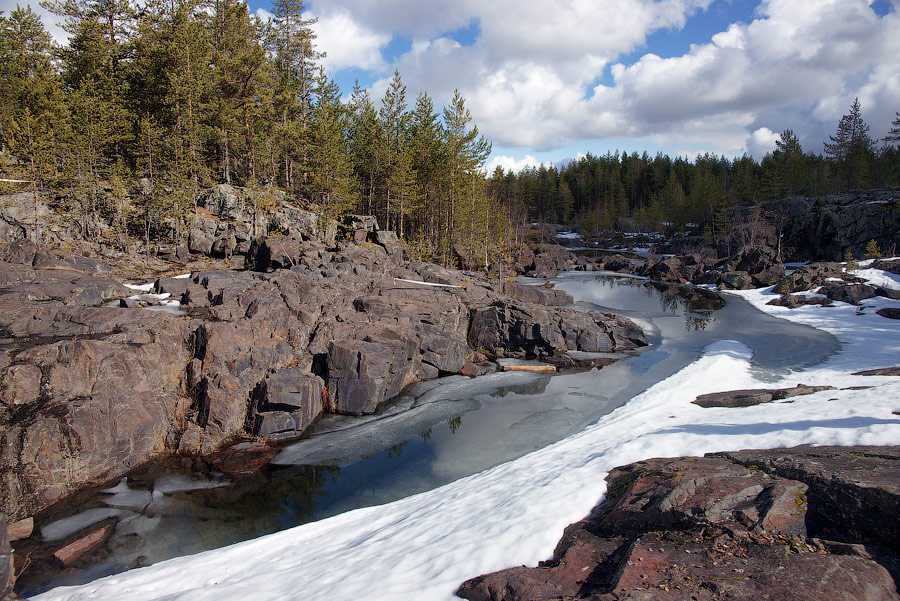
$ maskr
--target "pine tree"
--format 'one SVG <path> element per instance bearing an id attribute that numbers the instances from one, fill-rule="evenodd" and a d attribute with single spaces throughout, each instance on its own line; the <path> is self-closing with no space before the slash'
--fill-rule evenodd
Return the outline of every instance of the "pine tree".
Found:
<path id="1" fill-rule="evenodd" d="M 237 176 L 245 181 L 256 177 L 254 124 L 265 109 L 271 88 L 265 51 L 261 44 L 262 26 L 255 17 L 251 18 L 244 3 L 237 0 L 216 0 L 211 24 L 213 41 L 212 62 L 215 72 L 212 84 L 212 98 L 207 112 L 213 140 L 218 149 L 219 172 L 224 182 L 231 183 Z"/>
<path id="2" fill-rule="evenodd" d="M 60 82 L 50 60 L 51 40 L 39 18 L 30 8 L 18 7 L 7 17 L 0 16 L 0 58 L 3 62 L 4 84 L 0 89 L 0 101 L 3 105 L 0 115 L 0 129 L 2 140 L 26 167 L 28 177 L 31 182 L 34 206 L 34 242 L 40 244 L 40 233 L 38 192 L 46 181 L 55 175 L 59 165 L 59 136 L 64 135 L 68 120 L 61 93 Z"/>
<path id="3" fill-rule="evenodd" d="M 276 139 L 278 151 L 284 159 L 282 180 L 287 187 L 295 185 L 295 169 L 300 162 L 300 179 L 305 181 L 309 151 L 309 129 L 316 75 L 316 62 L 326 55 L 315 50 L 315 33 L 312 27 L 318 20 L 304 18 L 304 4 L 302 0 L 275 0 L 273 4 L 274 17 L 269 47 L 274 56 L 277 84 L 274 93 L 274 109 L 278 125 Z"/>
<path id="4" fill-rule="evenodd" d="M 340 90 L 335 82 L 326 78 L 324 70 L 320 70 L 316 95 L 317 99 L 312 112 L 312 177 L 316 198 L 327 218 L 334 218 L 339 214 L 354 207 L 357 202 L 358 184 L 353 174 L 353 170 L 346 133 L 347 120 L 346 111 L 340 100 Z"/>
<path id="5" fill-rule="evenodd" d="M 856 98 L 849 113 L 843 116 L 840 121 L 835 135 L 829 136 L 831 143 L 825 143 L 826 156 L 835 162 L 838 175 L 838 190 L 842 189 L 844 182 L 852 187 L 868 185 L 874 154 L 874 142 L 869 134 L 869 126 L 862 118 L 859 99 Z"/>
<path id="6" fill-rule="evenodd" d="M 888 135 L 884 139 L 886 144 L 896 143 L 900 143 L 900 112 L 897 112 L 895 118 L 892 122 L 892 127 L 889 131 Z"/>
<path id="7" fill-rule="evenodd" d="M 361 209 L 368 214 L 373 214 L 374 210 L 379 179 L 381 175 L 381 167 L 378 161 L 384 153 L 379 149 L 383 136 L 377 112 L 367 91 L 361 88 L 357 80 L 354 86 L 349 108 L 349 122 L 350 152 L 352 159 L 353 169 L 360 187 L 358 196 L 365 201 Z"/>
<path id="8" fill-rule="evenodd" d="M 82 89 L 83 93 L 90 91 L 96 95 L 91 98 L 111 124 L 108 136 L 98 142 L 109 165 L 125 157 L 126 146 L 130 140 L 131 125 L 135 119 L 128 109 L 128 70 L 135 25 L 135 8 L 129 0 L 47 0 L 41 4 L 56 14 L 64 18 L 63 29 L 71 35 L 68 47 L 61 52 L 65 66 L 66 82 L 70 89 Z"/>
<path id="9" fill-rule="evenodd" d="M 393 229 L 392 221 L 397 211 L 397 207 L 392 207 L 392 200 L 395 200 L 396 193 L 393 187 L 400 157 L 407 142 L 407 120 L 406 87 L 403 83 L 399 71 L 395 70 L 394 75 L 383 97 L 379 111 L 379 118 L 381 126 L 382 142 L 378 147 L 381 152 L 380 162 L 385 172 L 384 205 L 381 209 L 387 229 Z M 400 180 L 406 176 L 401 174 Z"/>
<path id="10" fill-rule="evenodd" d="M 433 103 L 427 92 L 421 92 L 417 97 L 415 106 L 409 117 L 409 150 L 412 160 L 412 167 L 416 175 L 417 185 L 422 197 L 420 216 L 414 222 L 420 239 L 427 242 L 427 246 L 431 249 L 437 248 L 440 234 L 440 216 L 445 213 L 442 209 L 442 182 L 446 161 L 439 118 L 434 109 Z"/>
<path id="11" fill-rule="evenodd" d="M 455 216 L 457 205 L 467 193 L 467 175 L 479 171 L 490 153 L 491 145 L 479 134 L 477 126 L 468 127 L 472 120 L 471 113 L 465 106 L 465 102 L 459 91 L 455 90 L 450 106 L 444 108 L 443 114 L 444 130 L 444 142 L 447 159 L 447 177 L 448 211 L 446 222 L 446 234 L 443 242 L 442 257 L 446 265 L 450 262 L 450 245 L 455 225 Z"/>

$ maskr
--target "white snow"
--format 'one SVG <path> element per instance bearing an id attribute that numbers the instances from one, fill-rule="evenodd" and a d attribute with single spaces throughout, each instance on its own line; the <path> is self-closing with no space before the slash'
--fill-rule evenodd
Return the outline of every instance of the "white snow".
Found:
<path id="1" fill-rule="evenodd" d="M 142 292 L 147 293 L 153 288 L 154 282 L 142 284 L 124 284 L 125 287 Z"/>
<path id="2" fill-rule="evenodd" d="M 868 280 L 869 284 L 882 287 L 888 289 L 900 290 L 900 275 L 895 274 L 888 272 L 875 269 L 861 269 L 857 270 L 851 270 L 851 274 Z"/>
<path id="3" fill-rule="evenodd" d="M 891 413 L 900 409 L 900 378 L 851 376 L 852 371 L 900 363 L 900 322 L 875 315 L 877 309 L 892 303 L 884 298 L 868 299 L 861 308 L 839 302 L 832 307 L 808 306 L 792 310 L 764 304 L 777 295 L 769 289 L 737 292 L 765 312 L 827 330 L 839 339 L 843 348 L 823 364 L 787 376 L 777 383 L 757 381 L 751 369 L 751 351 L 740 343 L 724 340 L 709 345 L 699 359 L 574 436 L 508 463 L 436 489 L 386 505 L 361 509 L 225 548 L 164 562 L 74 587 L 61 587 L 37 596 L 35 600 L 210 600 L 219 601 L 317 599 L 450 601 L 463 580 L 491 571 L 517 565 L 532 565 L 550 556 L 565 526 L 584 517 L 605 493 L 604 475 L 614 466 L 652 457 L 690 455 L 723 450 L 833 444 L 896 444 L 900 439 L 900 417 Z M 699 394 L 730 389 L 795 385 L 801 382 L 814 385 L 829 384 L 841 388 L 776 403 L 738 409 L 704 409 L 690 403 Z M 869 386 L 863 390 L 848 390 L 852 386 Z"/>
<path id="4" fill-rule="evenodd" d="M 557 238 L 561 239 L 574 240 L 582 238 L 581 234 L 571 231 L 561 232 L 556 235 Z"/>
<path id="5" fill-rule="evenodd" d="M 395 281 L 424 285 L 437 287 L 456 288 L 460 288 L 463 286 L 428 282 L 417 280 L 398 278 L 394 278 Z"/>

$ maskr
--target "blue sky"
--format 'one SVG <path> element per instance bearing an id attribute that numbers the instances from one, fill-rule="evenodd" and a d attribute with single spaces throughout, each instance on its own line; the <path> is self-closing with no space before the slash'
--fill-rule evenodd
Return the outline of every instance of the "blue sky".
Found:
<path id="1" fill-rule="evenodd" d="M 480 131 L 494 143 L 488 166 L 513 168 L 618 150 L 693 156 L 704 151 L 736 158 L 746 153 L 759 158 L 772 149 L 779 132 L 791 127 L 807 151 L 822 153 L 822 145 L 857 96 L 874 137 L 884 137 L 900 105 L 900 0 L 306 0 L 307 16 L 317 17 L 318 48 L 328 53 L 323 65 L 347 95 L 356 79 L 379 100 L 396 68 L 408 87 L 407 101 L 412 105 L 419 91 L 426 90 L 440 109 L 459 88 Z M 250 0 L 249 11 L 266 18 L 270 0 Z M 0 9 L 10 10 L 15 0 L 0 0 Z"/>

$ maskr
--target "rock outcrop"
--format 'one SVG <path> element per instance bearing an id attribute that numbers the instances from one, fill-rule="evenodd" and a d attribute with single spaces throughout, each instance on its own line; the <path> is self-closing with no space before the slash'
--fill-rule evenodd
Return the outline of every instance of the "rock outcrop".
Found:
<path id="1" fill-rule="evenodd" d="M 879 601 L 898 600 L 896 581 L 900 574 L 900 534 L 896 517 L 900 507 L 900 451 L 895 447 L 824 447 L 712 453 L 700 458 L 653 459 L 614 469 L 609 475 L 606 499 L 585 519 L 567 528 L 551 559 L 534 568 L 518 567 L 475 578 L 463 584 L 457 595 L 474 601 L 672 599 L 695 600 L 750 599 L 829 601 L 850 599 Z"/>
<path id="2" fill-rule="evenodd" d="M 762 210 L 783 223 L 783 245 L 793 249 L 796 256 L 807 260 L 844 261 L 849 253 L 857 257 L 864 256 L 867 243 L 874 239 L 882 249 L 890 249 L 900 241 L 900 212 L 895 208 L 900 200 L 900 188 L 888 188 L 877 190 L 859 191 L 815 197 L 790 197 L 780 200 L 763 203 Z"/>
<path id="3" fill-rule="evenodd" d="M 391 236 L 375 235 L 375 243 L 333 245 L 289 236 L 256 240 L 247 247 L 247 270 L 207 269 L 182 277 L 157 277 L 152 292 L 181 301 L 177 313 L 141 309 L 160 301 L 138 298 L 116 279 L 118 273 L 101 261 L 40 250 L 21 241 L 4 256 L 18 263 L 0 263 L 0 453 L 0 507 L 13 521 L 32 515 L 88 484 L 114 480 L 140 464 L 167 453 L 211 455 L 216 450 L 247 437 L 275 441 L 298 436 L 325 411 L 366 415 L 413 383 L 463 371 L 471 376 L 491 370 L 475 364 L 489 356 L 547 357 L 573 350 L 628 353 L 646 344 L 642 331 L 629 320 L 554 306 L 571 303 L 571 297 L 559 291 L 522 286 L 510 288 L 516 298 L 499 293 L 497 284 L 476 273 L 463 273 L 420 262 L 403 262 Z M 222 186 L 205 203 L 225 216 L 241 207 Z M 362 231 L 376 224 L 353 221 L 350 225 Z"/>

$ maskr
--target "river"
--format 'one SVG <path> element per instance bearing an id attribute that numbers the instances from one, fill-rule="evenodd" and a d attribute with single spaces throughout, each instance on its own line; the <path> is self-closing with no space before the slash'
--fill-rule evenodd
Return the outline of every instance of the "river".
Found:
<path id="1" fill-rule="evenodd" d="M 36 565 L 23 575 L 24 594 L 30 595 L 53 586 L 79 583 L 134 567 L 215 548 L 361 507 L 390 502 L 484 470 L 570 436 L 696 359 L 710 342 L 726 339 L 740 341 L 754 351 L 753 370 L 764 381 L 823 361 L 839 348 L 831 334 L 766 315 L 737 297 L 721 297 L 705 290 L 654 283 L 640 278 L 568 271 L 552 281 L 573 295 L 577 308 L 614 312 L 631 317 L 644 328 L 651 343 L 644 351 L 602 368 L 550 376 L 525 373 L 497 373 L 471 380 L 459 375 L 417 385 L 368 417 L 329 416 L 317 422 L 310 435 L 284 448 L 272 462 L 250 478 L 231 482 L 209 466 L 188 462 L 153 466 L 108 491 L 82 495 L 65 515 L 58 514 L 37 523 L 46 538 L 61 538 L 99 520 L 116 521 L 115 530 L 103 549 L 94 553 L 88 565 L 61 571 L 50 562 Z M 522 278 L 523 283 L 544 283 Z"/>

